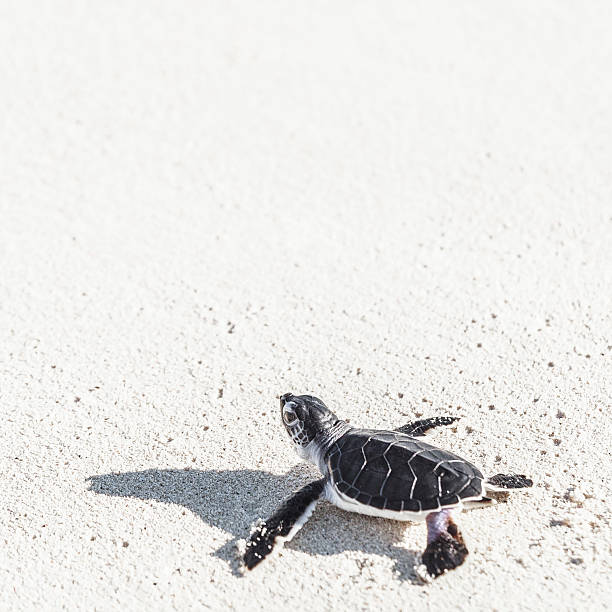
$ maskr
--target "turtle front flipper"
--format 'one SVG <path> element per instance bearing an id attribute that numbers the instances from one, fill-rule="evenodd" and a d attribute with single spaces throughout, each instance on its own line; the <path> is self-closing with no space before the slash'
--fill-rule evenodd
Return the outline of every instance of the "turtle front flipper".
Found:
<path id="1" fill-rule="evenodd" d="M 450 510 L 444 510 L 427 515 L 426 519 L 428 531 L 427 546 L 422 556 L 423 561 L 429 578 L 436 578 L 447 571 L 457 567 L 463 563 L 468 553 L 461 534 L 457 526 L 452 519 Z"/>
<path id="2" fill-rule="evenodd" d="M 394 430 L 396 431 L 411 436 L 424 436 L 427 431 L 440 426 L 446 426 L 451 424 L 460 419 L 458 417 L 442 416 L 440 417 L 433 417 L 412 422 Z"/>
<path id="3" fill-rule="evenodd" d="M 251 570 L 273 551 L 275 544 L 290 541 L 311 515 L 325 487 L 326 479 L 323 479 L 309 483 L 283 502 L 272 516 L 264 521 L 259 521 L 255 525 L 246 544 L 246 550 L 243 557 L 246 567 Z"/>

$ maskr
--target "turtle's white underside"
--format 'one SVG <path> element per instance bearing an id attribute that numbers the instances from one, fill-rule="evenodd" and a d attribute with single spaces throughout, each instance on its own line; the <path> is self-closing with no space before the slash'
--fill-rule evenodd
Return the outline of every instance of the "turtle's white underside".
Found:
<path id="1" fill-rule="evenodd" d="M 327 482 L 324 490 L 323 497 L 336 506 L 344 510 L 371 516 L 395 520 L 416 522 L 425 520 L 427 515 L 443 509 L 461 509 L 464 504 L 467 503 L 481 500 L 482 495 L 462 499 L 459 503 L 451 505 L 442 506 L 436 509 L 425 510 L 420 512 L 384 510 L 371 506 L 360 503 L 338 491 L 331 482 Z"/>

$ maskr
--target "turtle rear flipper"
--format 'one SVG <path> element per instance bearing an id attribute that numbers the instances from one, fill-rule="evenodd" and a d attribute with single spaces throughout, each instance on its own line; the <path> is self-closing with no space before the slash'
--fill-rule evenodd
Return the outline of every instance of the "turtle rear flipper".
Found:
<path id="1" fill-rule="evenodd" d="M 426 518 L 428 533 L 428 544 L 422 556 L 422 560 L 427 572 L 427 578 L 436 578 L 448 571 L 457 567 L 462 564 L 469 553 L 458 528 L 452 519 L 450 510 L 443 510 L 439 512 L 429 514 Z"/>
<path id="2" fill-rule="evenodd" d="M 487 491 L 506 491 L 512 489 L 518 489 L 533 487 L 533 481 L 524 475 L 514 474 L 496 474 L 485 481 L 485 487 Z"/>

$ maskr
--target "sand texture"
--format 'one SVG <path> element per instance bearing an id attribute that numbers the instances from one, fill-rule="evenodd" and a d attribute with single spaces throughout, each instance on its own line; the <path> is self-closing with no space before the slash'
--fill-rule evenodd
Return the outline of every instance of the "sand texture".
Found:
<path id="1" fill-rule="evenodd" d="M 612 369 L 612 13 L 608 2 L 181 2 L 22 2 L 0 5 L 0 578 L 0 610 L 336 609 L 341 610 L 603 610 L 612 599 L 611 487 Z M 280 423 L 277 397 L 285 391 L 316 394 L 350 423 L 388 429 L 427 415 L 461 416 L 457 427 L 442 428 L 429 439 L 471 460 L 487 473 L 522 472 L 536 480 L 534 488 L 490 509 L 462 513 L 458 520 L 471 555 L 460 569 L 424 587 L 413 570 L 425 545 L 425 527 L 345 513 L 324 501 L 283 553 L 242 577 L 234 553 L 253 520 L 271 513 L 284 496 L 317 475 L 315 467 L 300 463 Z"/>

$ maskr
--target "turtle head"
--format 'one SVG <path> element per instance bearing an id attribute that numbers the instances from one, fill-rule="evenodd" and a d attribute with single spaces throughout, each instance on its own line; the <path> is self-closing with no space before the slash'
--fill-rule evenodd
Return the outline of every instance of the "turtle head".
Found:
<path id="1" fill-rule="evenodd" d="M 291 438 L 298 452 L 312 442 L 316 436 L 333 426 L 338 420 L 335 414 L 329 410 L 321 400 L 309 395 L 296 396 L 290 393 L 286 393 L 280 397 L 281 415 L 284 426 Z"/>

